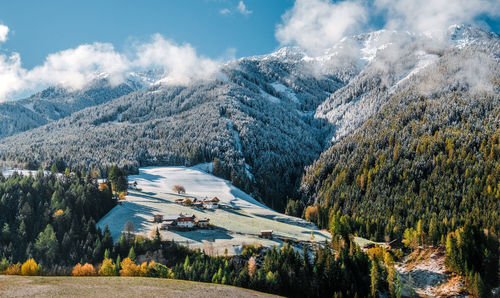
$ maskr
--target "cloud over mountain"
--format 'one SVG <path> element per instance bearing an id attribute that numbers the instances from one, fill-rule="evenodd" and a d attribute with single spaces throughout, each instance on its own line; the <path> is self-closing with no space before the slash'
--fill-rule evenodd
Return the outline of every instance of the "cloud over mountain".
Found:
<path id="1" fill-rule="evenodd" d="M 339 40 L 347 34 L 355 34 L 365 22 L 367 15 L 366 7 L 354 1 L 346 1 L 334 3 L 328 0 L 297 0 L 292 9 L 285 13 L 282 18 L 284 23 L 277 25 L 276 36 L 277 40 L 284 44 L 296 44 L 314 54 L 320 54 L 322 50 L 326 49 Z"/>
<path id="2" fill-rule="evenodd" d="M 132 45 L 127 54 L 119 52 L 109 43 L 100 43 L 84 44 L 77 47 L 48 55 L 44 63 L 31 69 L 22 68 L 21 57 L 18 53 L 6 54 L 0 54 L 0 100 L 4 100 L 27 90 L 36 90 L 51 85 L 58 85 L 70 89 L 77 89 L 81 88 L 101 74 L 106 74 L 111 84 L 117 84 L 122 82 L 127 72 L 148 69 L 161 69 L 164 73 L 163 84 L 186 84 L 193 79 L 205 79 L 218 70 L 219 62 L 199 56 L 190 44 L 184 44 L 180 45 L 165 39 L 159 34 L 154 34 L 149 42 Z"/>
<path id="3" fill-rule="evenodd" d="M 457 0 L 453 1 L 441 0 L 384 0 L 364 1 L 350 0 L 335 2 L 328 0 L 296 0 L 294 6 L 283 15 L 281 24 L 277 26 L 275 36 L 281 44 L 295 44 L 307 50 L 312 54 L 320 54 L 347 35 L 352 35 L 361 33 L 367 29 L 377 27 L 386 29 L 403 31 L 407 30 L 416 33 L 425 33 L 445 30 L 452 24 L 475 24 L 479 16 L 499 17 L 500 13 L 500 5 L 498 1 L 492 0 Z M 373 24 L 373 19 L 380 19 L 379 24 Z"/>

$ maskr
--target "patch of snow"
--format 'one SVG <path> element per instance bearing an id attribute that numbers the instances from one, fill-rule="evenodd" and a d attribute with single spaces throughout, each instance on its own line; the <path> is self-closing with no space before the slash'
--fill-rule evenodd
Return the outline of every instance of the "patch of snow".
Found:
<path id="1" fill-rule="evenodd" d="M 414 252 L 401 264 L 396 265 L 395 268 L 403 284 L 403 288 L 409 288 L 414 290 L 418 295 L 426 297 L 443 297 L 442 295 L 450 296 L 454 297 L 461 294 L 464 285 L 462 280 L 457 277 L 453 277 L 446 268 L 445 263 L 445 252 L 440 248 L 436 249 L 428 249 L 418 250 Z"/>
<path id="2" fill-rule="evenodd" d="M 251 180 L 255 179 L 254 178 L 253 174 L 250 172 L 251 168 L 251 166 L 249 164 L 245 163 L 245 170 L 247 177 Z"/>
<path id="3" fill-rule="evenodd" d="M 111 122 L 113 123 L 118 123 L 122 121 L 122 113 L 119 113 L 116 118 L 116 119 Z"/>
<path id="4" fill-rule="evenodd" d="M 278 98 L 269 94 L 261 89 L 260 92 L 262 96 L 271 102 L 278 104 L 282 103 L 280 102 L 282 101 Z"/>
<path id="5" fill-rule="evenodd" d="M 234 128 L 234 125 L 232 121 L 228 119 L 227 126 L 230 131 L 232 131 L 236 150 L 240 152 L 242 151 L 242 147 L 241 142 L 238 131 Z"/>
<path id="6" fill-rule="evenodd" d="M 34 109 L 34 103 L 31 102 L 31 103 L 24 104 L 23 107 L 31 111 L 36 113 L 36 111 Z"/>
<path id="7" fill-rule="evenodd" d="M 16 172 L 20 175 L 23 176 L 37 176 L 35 175 L 39 172 L 35 170 L 31 170 L 13 169 L 8 169 L 10 170 L 6 170 L 2 171 L 2 175 L 7 178 L 11 176 Z M 50 172 L 45 170 L 43 171 L 46 175 L 50 174 Z"/>
<path id="8" fill-rule="evenodd" d="M 212 173 L 213 171 L 213 163 L 211 162 L 207 162 L 209 163 L 203 163 L 190 167 L 193 169 L 195 169 L 203 171 L 207 173 Z"/>
<path id="9" fill-rule="evenodd" d="M 391 87 L 389 92 L 392 93 L 396 90 L 399 85 L 428 66 L 433 64 L 437 62 L 439 60 L 439 56 L 435 54 L 429 54 L 423 51 L 417 51 L 416 53 L 417 59 L 418 61 L 413 69 L 403 78 L 398 81 L 395 85 Z"/>
<path id="10" fill-rule="evenodd" d="M 288 98 L 296 103 L 299 103 L 299 99 L 297 97 L 295 93 L 292 89 L 287 87 L 281 83 L 279 82 L 273 82 L 275 83 L 271 83 L 271 86 L 278 92 L 285 95 Z"/>

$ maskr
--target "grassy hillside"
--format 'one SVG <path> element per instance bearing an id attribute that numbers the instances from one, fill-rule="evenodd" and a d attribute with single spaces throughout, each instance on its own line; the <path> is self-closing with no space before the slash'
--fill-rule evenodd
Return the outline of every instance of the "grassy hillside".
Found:
<path id="1" fill-rule="evenodd" d="M 270 297 L 271 295 L 245 289 L 229 286 L 176 280 L 133 277 L 61 277 L 44 277 L 0 276 L 0 296 L 5 297 L 26 297 L 30 296 L 45 297 L 140 297 L 169 297 L 173 296 L 216 297 Z"/>

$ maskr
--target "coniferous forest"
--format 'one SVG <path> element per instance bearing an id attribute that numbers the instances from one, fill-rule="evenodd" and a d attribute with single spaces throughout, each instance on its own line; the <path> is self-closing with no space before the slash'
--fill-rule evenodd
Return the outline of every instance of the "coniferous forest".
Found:
<path id="1" fill-rule="evenodd" d="M 25 274 L 62 275 L 144 276 L 181 279 L 232 285 L 289 296 L 315 296 L 319 297 L 333 293 L 349 296 L 356 294 L 366 297 L 370 290 L 370 258 L 353 242 L 344 243 L 336 249 L 329 243 L 311 249 L 305 246 L 301 254 L 288 244 L 281 248 L 264 249 L 260 247 L 246 246 L 241 256 L 209 256 L 199 250 L 191 250 L 172 241 L 163 241 L 157 230 L 150 239 L 125 232 L 115 244 L 107 228 L 102 232 L 95 223 L 117 203 L 111 191 L 118 187 L 124 178 L 122 170 L 112 166 L 109 172 L 109 184 L 98 185 L 90 173 L 82 172 L 48 173 L 40 171 L 34 176 L 25 176 L 15 173 L 8 178 L 0 176 L 0 219 L 2 227 L 0 271 L 5 274 Z M 157 254 L 164 264 L 147 261 L 136 264 L 138 256 L 143 256 L 149 254 Z"/>

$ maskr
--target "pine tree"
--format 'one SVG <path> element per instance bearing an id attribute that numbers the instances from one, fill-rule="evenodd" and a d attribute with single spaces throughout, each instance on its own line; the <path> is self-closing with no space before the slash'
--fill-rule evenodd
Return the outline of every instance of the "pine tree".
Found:
<path id="1" fill-rule="evenodd" d="M 134 247 L 132 246 L 129 251 L 128 255 L 128 259 L 129 258 L 133 261 L 135 261 L 136 257 L 135 250 L 134 252 Z"/>
<path id="2" fill-rule="evenodd" d="M 378 291 L 379 277 L 379 271 L 377 262 L 375 256 L 372 260 L 372 264 L 370 273 L 371 279 L 371 295 L 372 297 L 376 297 Z"/>
<path id="3" fill-rule="evenodd" d="M 120 270 L 121 270 L 121 259 L 120 255 L 118 255 L 116 261 L 116 263 L 115 263 L 117 275 L 118 275 Z"/>

